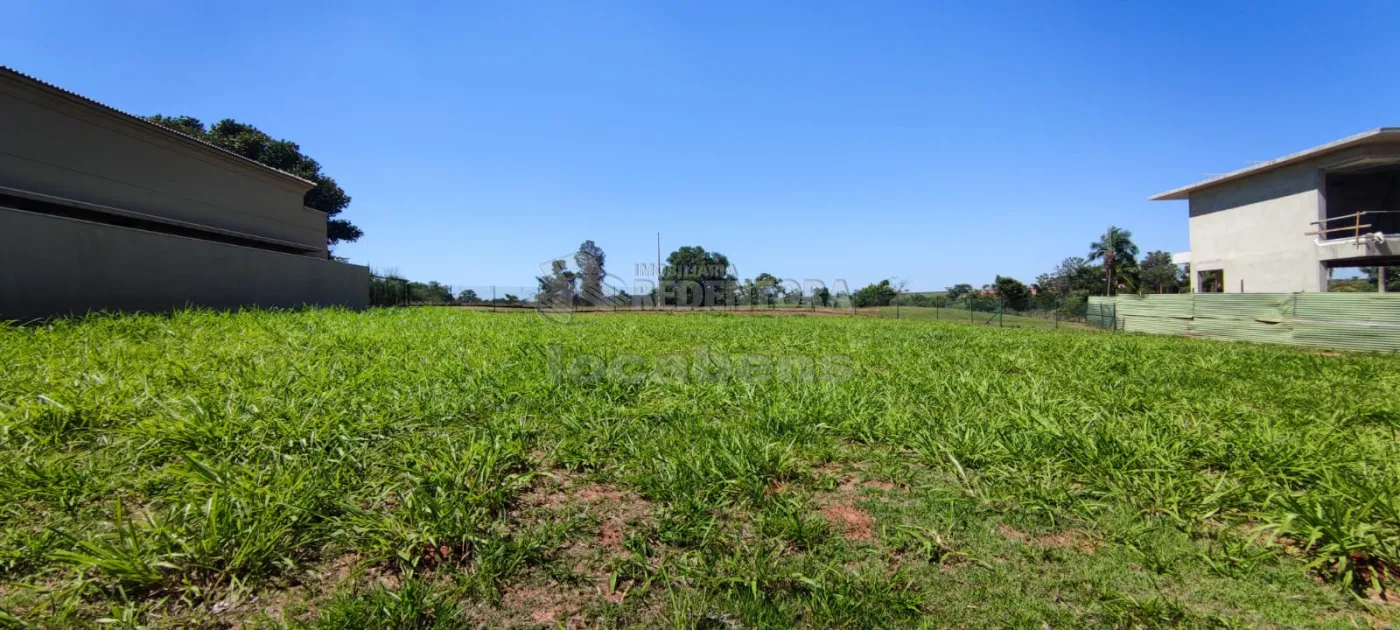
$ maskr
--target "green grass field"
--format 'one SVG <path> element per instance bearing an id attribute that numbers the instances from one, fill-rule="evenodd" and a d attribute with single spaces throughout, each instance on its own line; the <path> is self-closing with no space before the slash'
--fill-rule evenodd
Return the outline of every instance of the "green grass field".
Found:
<path id="1" fill-rule="evenodd" d="M 1394 622 L 1395 563 L 1400 561 L 1400 358 L 1092 331 L 995 328 L 921 320 L 709 314 L 596 314 L 560 326 L 531 314 L 418 309 L 102 317 L 31 328 L 0 328 L 0 626 L 474 627 L 478 626 L 901 627 L 1369 626 Z"/>

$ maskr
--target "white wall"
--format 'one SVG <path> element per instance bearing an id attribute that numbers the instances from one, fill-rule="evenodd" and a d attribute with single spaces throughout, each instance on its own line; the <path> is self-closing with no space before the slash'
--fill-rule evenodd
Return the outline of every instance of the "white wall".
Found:
<path id="1" fill-rule="evenodd" d="M 1304 233 L 1317 228 L 1309 223 L 1321 219 L 1321 170 L 1316 164 L 1303 164 L 1193 193 L 1190 198 L 1190 223 L 1192 287 L 1196 291 L 1200 271 L 1219 269 L 1224 271 L 1225 292 L 1273 293 L 1317 292 L 1326 290 L 1327 275 L 1321 264 L 1316 238 Z"/>

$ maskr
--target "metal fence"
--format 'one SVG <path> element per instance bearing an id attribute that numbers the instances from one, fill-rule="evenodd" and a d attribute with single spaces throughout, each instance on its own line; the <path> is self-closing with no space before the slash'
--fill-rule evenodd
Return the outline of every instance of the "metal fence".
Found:
<path id="1" fill-rule="evenodd" d="M 888 305 L 854 307 L 854 313 L 861 316 L 896 319 L 926 319 L 1013 328 L 1039 328 L 1043 329 L 1076 328 L 1115 329 L 1114 305 L 1092 303 L 1084 296 L 1032 296 L 1025 300 L 1009 301 L 994 294 L 977 292 L 954 297 L 939 293 L 902 293 L 895 296 Z"/>
<path id="2" fill-rule="evenodd" d="M 369 306 L 374 307 L 403 306 L 408 304 L 408 281 L 401 278 L 375 275 L 371 275 L 369 291 Z"/>
<path id="3" fill-rule="evenodd" d="M 536 307 L 540 296 L 536 290 L 530 287 L 489 285 L 448 285 L 435 282 L 422 283 L 392 276 L 371 275 L 369 301 L 371 307 L 419 306 L 454 306 L 493 310 L 528 310 Z"/>
<path id="4" fill-rule="evenodd" d="M 618 287 L 606 286 L 591 295 L 576 290 L 565 294 L 543 292 L 537 287 L 490 285 L 448 285 L 435 282 L 421 283 L 390 276 L 371 276 L 370 306 L 450 306 L 497 312 L 527 311 L 539 308 L 580 312 L 640 311 L 706 311 L 785 314 L 840 315 L 893 319 L 922 319 L 1011 328 L 1070 328 L 1120 330 L 1115 303 L 1078 296 L 1035 296 L 1015 303 L 985 292 L 975 292 L 951 298 L 939 293 L 898 293 L 878 297 L 872 305 L 849 294 L 782 293 L 774 290 L 747 292 L 741 290 L 659 299 L 654 295 L 632 295 Z"/>
<path id="5" fill-rule="evenodd" d="M 835 311 L 852 309 L 849 296 L 844 297 L 785 294 L 749 294 L 742 291 L 718 292 L 709 295 L 695 294 L 678 299 L 672 295 L 660 300 L 653 294 L 633 295 L 621 288 L 605 285 L 597 291 L 544 292 L 537 287 L 494 285 L 448 285 L 435 282 L 419 283 L 396 277 L 371 276 L 370 305 L 376 307 L 439 305 L 498 311 L 527 310 L 538 308 L 566 309 L 578 312 L 636 310 L 699 311 Z"/>

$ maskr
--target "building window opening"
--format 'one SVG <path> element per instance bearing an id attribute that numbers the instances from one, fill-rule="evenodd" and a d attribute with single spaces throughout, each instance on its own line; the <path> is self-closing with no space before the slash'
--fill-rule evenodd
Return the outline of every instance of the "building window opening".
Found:
<path id="1" fill-rule="evenodd" d="M 1400 234 L 1400 166 L 1392 164 L 1361 169 L 1350 169 L 1326 174 L 1325 190 L 1326 202 L 1326 220 L 1324 240 L 1351 238 L 1378 232 L 1385 234 Z"/>
<path id="2" fill-rule="evenodd" d="M 1224 270 L 1203 270 L 1198 273 L 1198 291 L 1202 293 L 1223 293 L 1225 285 Z"/>
<path id="3" fill-rule="evenodd" d="M 1400 266 L 1373 265 L 1375 266 L 1333 267 L 1328 269 L 1328 292 L 1350 293 L 1383 292 L 1393 293 L 1400 292 Z M 1386 287 L 1381 287 L 1382 281 Z M 1398 261 L 1388 260 L 1393 263 Z"/>

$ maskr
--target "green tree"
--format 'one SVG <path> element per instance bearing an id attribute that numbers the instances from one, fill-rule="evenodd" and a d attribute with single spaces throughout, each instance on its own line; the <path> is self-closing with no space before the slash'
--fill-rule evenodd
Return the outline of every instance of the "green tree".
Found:
<path id="1" fill-rule="evenodd" d="M 1179 266 L 1173 263 L 1171 255 L 1164 251 L 1152 251 L 1146 255 L 1140 266 L 1140 278 L 1145 287 L 1156 293 L 1162 293 L 1175 292 L 1179 287 L 1178 280 L 1180 273 Z"/>
<path id="2" fill-rule="evenodd" d="M 955 301 L 962 297 L 969 294 L 975 289 L 971 284 L 961 283 L 945 289 L 945 294 L 949 300 Z"/>
<path id="3" fill-rule="evenodd" d="M 1104 271 L 1103 266 L 1089 264 L 1084 258 L 1076 257 L 1065 258 L 1057 269 L 1057 273 L 1063 278 L 1062 286 L 1067 286 L 1067 293 L 1081 292 L 1087 295 L 1104 295 L 1106 287 L 1103 281 Z"/>
<path id="4" fill-rule="evenodd" d="M 1066 257 L 1053 271 L 1037 276 L 1036 283 L 1038 291 L 1057 295 L 1064 296 L 1077 289 L 1087 290 L 1091 288 L 1090 284 L 1097 285 L 1097 274 L 1084 258 L 1078 257 Z"/>
<path id="5" fill-rule="evenodd" d="M 1025 284 L 1011 277 L 997 275 L 994 282 L 993 287 L 1001 301 L 1004 308 L 1019 311 L 1029 310 L 1031 300 L 1031 292 Z"/>
<path id="6" fill-rule="evenodd" d="M 1359 292 L 1375 292 L 1377 289 L 1375 284 L 1365 278 L 1348 278 L 1344 279 L 1330 279 L 1328 283 L 1328 292 L 1348 293 Z"/>
<path id="7" fill-rule="evenodd" d="M 394 306 L 403 305 L 409 300 L 408 282 L 393 271 L 388 271 L 382 276 L 376 274 L 371 276 L 369 302 L 373 306 Z"/>
<path id="8" fill-rule="evenodd" d="M 737 277 L 730 272 L 730 263 L 726 256 L 718 252 L 707 252 L 702 246 L 683 246 L 668 255 L 665 267 L 662 272 L 658 289 L 658 298 L 662 291 L 668 289 L 673 295 L 678 294 L 687 282 L 694 282 L 703 289 L 707 283 L 729 284 L 737 281 Z M 657 304 L 664 303 L 659 298 Z"/>
<path id="9" fill-rule="evenodd" d="M 1400 292 L 1400 266 L 1387 267 L 1387 277 L 1386 288 L 1387 292 Z M 1379 286 L 1379 267 L 1364 267 L 1360 269 L 1365 275 L 1370 286 L 1370 291 L 1377 291 Z"/>
<path id="10" fill-rule="evenodd" d="M 329 248 L 341 242 L 354 242 L 363 236 L 363 231 L 348 221 L 336 217 L 350 205 L 351 198 L 332 178 L 322 173 L 319 163 L 301 152 L 298 144 L 285 140 L 275 140 L 257 128 L 231 119 L 224 119 L 207 128 L 200 120 L 187 116 L 166 116 L 158 114 L 146 118 L 151 122 L 206 142 L 271 167 L 312 182 L 316 186 L 306 193 L 303 204 L 307 207 L 327 213 L 327 243 Z"/>
<path id="11" fill-rule="evenodd" d="M 772 274 L 764 272 L 759 274 L 753 279 L 746 282 L 743 290 L 752 303 L 770 303 L 775 301 L 783 294 L 784 290 L 779 279 Z"/>
<path id="12" fill-rule="evenodd" d="M 897 297 L 898 292 L 889 279 L 885 279 L 877 284 L 871 284 L 853 293 L 853 305 L 858 308 L 888 306 Z"/>
<path id="13" fill-rule="evenodd" d="M 1132 272 L 1136 267 L 1136 257 L 1139 251 L 1138 247 L 1131 239 L 1131 232 L 1111 225 L 1104 234 L 1090 245 L 1088 260 L 1103 260 L 1106 280 L 1106 295 L 1116 295 L 1120 277 L 1124 271 Z"/>
<path id="14" fill-rule="evenodd" d="M 431 281 L 427 283 L 410 282 L 408 286 L 409 300 L 414 303 L 431 304 L 444 304 L 454 301 L 450 286 L 443 285 L 435 281 Z"/>
<path id="15" fill-rule="evenodd" d="M 605 276 L 604 266 L 606 257 L 604 251 L 591 240 L 587 240 L 580 245 L 578 250 L 574 257 L 578 269 L 577 276 L 579 281 L 581 294 L 586 301 L 593 304 L 604 304 L 608 301 L 603 291 L 603 280 Z"/>
<path id="16" fill-rule="evenodd" d="M 468 304 L 480 302 L 481 301 L 477 293 L 471 289 L 465 289 L 459 293 L 458 298 L 457 298 L 459 302 Z"/>
<path id="17" fill-rule="evenodd" d="M 568 269 L 566 260 L 558 259 L 551 262 L 551 273 L 536 277 L 540 299 L 548 300 L 556 304 L 572 304 L 576 293 L 575 284 L 578 277 L 576 273 Z"/>

